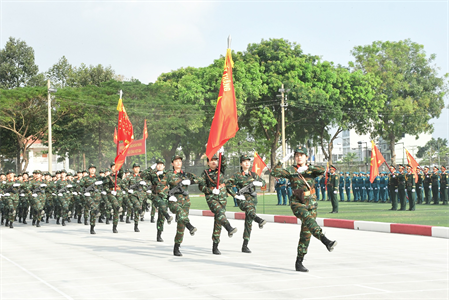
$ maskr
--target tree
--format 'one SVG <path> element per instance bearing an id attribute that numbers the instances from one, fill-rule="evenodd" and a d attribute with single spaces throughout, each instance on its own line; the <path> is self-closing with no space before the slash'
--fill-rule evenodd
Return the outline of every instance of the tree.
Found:
<path id="1" fill-rule="evenodd" d="M 418 151 L 415 155 L 419 158 L 422 158 L 424 163 L 432 164 L 432 162 L 439 164 L 437 165 L 444 164 L 449 164 L 449 155 L 448 140 L 440 138 L 436 139 L 432 138 L 431 140 L 427 142 L 424 146 L 418 147 Z M 436 157 L 436 161 L 432 161 L 433 157 Z"/>
<path id="2" fill-rule="evenodd" d="M 70 64 L 65 56 L 61 57 L 59 61 L 50 68 L 46 73 L 47 78 L 51 80 L 55 85 L 60 87 L 64 87 L 66 86 L 68 81 L 75 81 L 77 80 L 71 78 L 75 76 L 75 71 L 72 65 Z"/>
<path id="3" fill-rule="evenodd" d="M 439 116 L 444 106 L 443 98 L 447 92 L 447 73 L 442 77 L 438 77 L 437 72 L 438 68 L 433 65 L 436 56 L 433 54 L 427 57 L 423 46 L 413 42 L 409 39 L 397 42 L 384 42 L 378 41 L 366 46 L 357 46 L 351 52 L 356 62 L 349 62 L 353 70 L 361 70 L 365 73 L 372 73 L 381 80 L 381 84 L 377 87 L 375 99 L 386 98 L 385 107 L 379 114 L 379 120 L 373 123 L 372 136 L 380 136 L 389 142 L 391 154 L 391 163 L 395 165 L 395 143 L 405 134 L 415 135 L 417 139 L 420 133 L 433 132 L 433 126 L 428 120 Z"/>
<path id="4" fill-rule="evenodd" d="M 38 67 L 35 63 L 34 50 L 23 41 L 10 37 L 4 49 L 0 50 L 0 88 L 9 89 L 26 86 L 31 79 L 38 74 Z"/>

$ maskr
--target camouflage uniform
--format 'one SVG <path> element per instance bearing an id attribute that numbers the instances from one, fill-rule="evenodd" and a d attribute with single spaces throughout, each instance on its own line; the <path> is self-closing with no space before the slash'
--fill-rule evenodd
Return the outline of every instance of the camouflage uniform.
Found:
<path id="1" fill-rule="evenodd" d="M 266 222 L 256 215 L 257 195 L 256 191 L 256 187 L 253 187 L 243 194 L 246 200 L 241 200 L 237 199 L 238 206 L 245 214 L 245 225 L 243 235 L 244 243 L 242 249 L 243 252 L 250 252 L 247 247 L 248 241 L 249 243 L 252 227 L 252 223 L 254 219 L 258 223 L 261 229 Z M 265 181 L 259 176 L 253 172 L 240 172 L 235 174 L 230 178 L 226 182 L 227 189 L 233 198 L 238 194 L 234 192 L 233 187 L 235 187 L 239 190 L 247 186 L 255 181 L 261 183 L 261 185 L 265 185 Z M 240 158 L 241 163 L 243 159 L 249 158 L 245 155 Z"/>
<path id="2" fill-rule="evenodd" d="M 133 173 L 130 177 L 126 179 L 126 191 L 128 191 L 129 202 L 132 206 L 132 210 L 134 217 L 134 228 L 135 232 L 139 232 L 138 225 L 140 215 L 143 213 L 142 207 L 144 199 L 146 196 L 146 192 L 149 188 L 146 182 L 140 175 L 140 173 L 137 174 Z"/>
<path id="3" fill-rule="evenodd" d="M 69 214 L 69 206 L 71 201 L 72 195 L 70 190 L 73 186 L 71 182 L 66 179 L 65 180 L 59 179 L 56 183 L 57 196 L 55 197 L 58 204 L 59 209 L 58 213 L 60 213 L 56 216 L 57 220 L 57 224 L 59 224 L 59 218 L 63 219 L 62 220 L 62 226 L 66 226 L 65 222 L 70 215 Z"/>
<path id="4" fill-rule="evenodd" d="M 46 204 L 47 193 L 47 189 L 50 191 L 51 188 L 50 183 L 42 180 L 33 180 L 30 185 L 30 191 L 32 195 L 31 201 L 33 210 L 33 225 L 36 225 L 36 227 L 40 227 L 40 222 L 45 213 L 48 215 L 51 213 L 44 210 Z"/>
<path id="5" fill-rule="evenodd" d="M 308 271 L 302 264 L 303 259 L 307 252 L 310 241 L 311 235 L 320 240 L 327 248 L 331 252 L 336 245 L 336 241 L 332 242 L 325 237 L 320 226 L 316 223 L 317 209 L 317 205 L 316 194 L 313 185 L 315 177 L 322 175 L 325 171 L 323 167 L 309 165 L 307 169 L 303 170 L 299 165 L 293 165 L 284 169 L 280 161 L 271 172 L 271 176 L 287 178 L 291 183 L 293 192 L 291 206 L 292 211 L 295 216 L 301 220 L 301 227 L 300 238 L 297 249 L 296 271 Z M 299 153 L 307 156 L 307 151 L 304 147 L 299 147 L 295 150 L 295 154 Z"/>
<path id="6" fill-rule="evenodd" d="M 217 188 L 218 166 L 216 170 L 208 169 L 203 171 L 199 185 L 200 190 L 205 193 L 207 203 L 212 213 L 214 213 L 214 223 L 212 239 L 213 243 L 213 254 L 221 254 L 218 250 L 218 243 L 219 245 L 222 226 L 228 231 L 228 236 L 231 237 L 237 230 L 236 228 L 232 228 L 226 216 L 227 192 L 231 193 L 231 188 L 227 189 L 225 184 L 224 173 L 226 166 L 226 158 L 222 156 L 220 171 L 219 194 L 214 194 L 213 190 Z M 211 159 L 218 159 L 215 154 Z"/>
<path id="7" fill-rule="evenodd" d="M 115 174 L 112 174 L 105 177 L 106 180 L 105 185 L 105 189 L 107 192 L 108 201 L 111 205 L 113 210 L 113 232 L 118 234 L 117 228 L 119 217 L 123 210 L 122 207 L 123 198 L 122 187 L 122 180 L 119 176 L 115 177 Z M 117 181 L 117 188 L 116 185 L 116 179 Z"/>
<path id="8" fill-rule="evenodd" d="M 99 216 L 100 212 L 99 208 L 101 200 L 101 194 L 98 186 L 101 186 L 103 183 L 102 179 L 93 174 L 93 176 L 89 175 L 90 176 L 83 177 L 80 182 L 80 186 L 84 189 L 84 194 L 86 202 L 85 214 L 85 218 L 87 217 L 86 212 L 90 210 L 90 218 L 91 234 L 95 234 L 94 227 L 95 227 L 96 217 Z M 95 168 L 95 166 L 91 166 L 90 168 Z"/>
<path id="9" fill-rule="evenodd" d="M 13 223 L 15 219 L 17 212 L 19 201 L 19 196 L 20 190 L 25 190 L 28 188 L 24 184 L 18 181 L 8 180 L 3 184 L 4 193 L 2 198 L 4 214 L 7 218 L 6 219 L 6 227 L 9 223 L 10 228 L 13 228 Z"/>
<path id="10" fill-rule="evenodd" d="M 22 184 L 25 188 L 22 188 L 19 192 L 19 203 L 18 208 L 19 222 L 23 221 L 23 224 L 27 224 L 26 219 L 28 215 L 30 204 L 30 195 L 28 189 L 29 191 L 29 181 L 23 181 Z"/>
<path id="11" fill-rule="evenodd" d="M 45 189 L 44 209 L 46 213 L 46 223 L 49 223 L 49 219 L 52 215 L 52 214 L 56 215 L 57 211 L 58 211 L 59 207 L 56 207 L 55 203 L 56 189 L 55 183 L 56 182 L 43 180 L 47 186 Z"/>

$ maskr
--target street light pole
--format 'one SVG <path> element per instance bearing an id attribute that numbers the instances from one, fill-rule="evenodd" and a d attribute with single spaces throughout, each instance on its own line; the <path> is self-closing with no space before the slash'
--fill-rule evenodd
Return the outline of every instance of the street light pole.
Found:
<path id="1" fill-rule="evenodd" d="M 52 171 L 52 131 L 51 122 L 52 124 L 51 117 L 51 101 L 50 84 L 50 80 L 47 80 L 47 86 L 48 94 L 47 92 L 48 104 L 48 170 L 50 173 L 51 175 Z"/>
<path id="2" fill-rule="evenodd" d="M 285 137 L 285 120 L 284 101 L 284 84 L 282 84 L 281 91 L 281 106 L 282 124 L 282 157 L 284 157 L 286 156 Z M 285 166 L 285 161 L 284 163 L 284 168 Z"/>

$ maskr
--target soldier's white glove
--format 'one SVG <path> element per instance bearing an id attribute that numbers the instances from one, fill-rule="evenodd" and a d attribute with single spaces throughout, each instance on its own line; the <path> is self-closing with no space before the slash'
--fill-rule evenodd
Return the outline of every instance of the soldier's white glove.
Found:
<path id="1" fill-rule="evenodd" d="M 31 196 L 36 198 L 37 196 L 37 194 L 31 194 L 33 195 Z M 6 194 L 5 195 L 6 197 Z"/>
<path id="2" fill-rule="evenodd" d="M 7 183 L 5 182 L 7 181 L 2 181 L 3 184 Z"/>
<path id="3" fill-rule="evenodd" d="M 5 193 L 4 195 L 5 197 L 9 197 L 10 195 L 10 193 Z"/>
<path id="4" fill-rule="evenodd" d="M 163 173 L 163 171 L 157 171 L 156 174 L 158 175 L 162 175 Z"/>
<path id="5" fill-rule="evenodd" d="M 219 153 L 223 154 L 224 152 L 224 150 L 223 146 L 218 150 L 218 154 Z"/>
<path id="6" fill-rule="evenodd" d="M 146 182 L 142 180 L 142 181 L 139 182 L 140 185 L 146 185 Z"/>
<path id="7" fill-rule="evenodd" d="M 111 191 L 111 194 L 115 196 L 117 195 L 117 192 L 115 191 Z"/>
<path id="8" fill-rule="evenodd" d="M 299 173 L 301 173 L 307 170 L 308 168 L 308 166 L 306 165 L 303 166 L 298 168 L 297 171 Z"/>
<path id="9" fill-rule="evenodd" d="M 246 200 L 246 199 L 244 195 L 236 195 L 235 198 L 239 200 Z"/>
<path id="10" fill-rule="evenodd" d="M 394 178 L 397 176 L 395 175 L 391 176 Z"/>
<path id="11" fill-rule="evenodd" d="M 337 194 L 337 191 L 334 191 L 334 194 Z"/>
<path id="12" fill-rule="evenodd" d="M 79 194 L 76 192 L 72 192 L 72 194 L 76 196 L 77 195 Z"/>
<path id="13" fill-rule="evenodd" d="M 86 196 L 90 197 L 91 196 L 90 192 L 86 192 L 85 194 L 84 192 L 84 196 Z"/>
<path id="14" fill-rule="evenodd" d="M 395 189 L 396 194 L 398 191 L 398 189 Z"/>
<path id="15" fill-rule="evenodd" d="M 97 181 L 96 180 L 95 185 L 102 185 L 103 183 L 103 181 Z"/>
<path id="16" fill-rule="evenodd" d="M 72 186 L 73 185 L 69 184 L 68 183 L 67 188 L 71 188 Z"/>
<path id="17" fill-rule="evenodd" d="M 124 191 L 122 191 L 122 194 L 126 195 L 126 192 Z"/>
<path id="18" fill-rule="evenodd" d="M 191 183 L 192 182 L 188 179 L 184 179 L 186 180 L 182 180 L 182 185 L 184 185 L 189 186 Z"/>
<path id="19" fill-rule="evenodd" d="M 133 194 L 134 191 L 131 189 L 130 190 L 129 188 L 128 193 Z"/>
<path id="20" fill-rule="evenodd" d="M 291 153 L 286 155 L 281 161 L 283 163 L 287 162 L 293 154 L 293 152 L 291 152 Z"/>
<path id="21" fill-rule="evenodd" d="M 171 202 L 177 202 L 177 198 L 174 196 L 170 196 L 168 200 Z"/>
<path id="22" fill-rule="evenodd" d="M 19 187 L 21 185 L 19 183 L 15 183 L 14 182 L 13 187 Z"/>
<path id="23" fill-rule="evenodd" d="M 22 193 L 18 196 L 22 197 L 25 197 L 25 194 Z"/>
<path id="24" fill-rule="evenodd" d="M 56 194 L 54 193 L 51 194 L 54 196 L 56 196 Z"/>
<path id="25" fill-rule="evenodd" d="M 261 181 L 253 181 L 253 185 L 257 187 L 262 187 L 263 185 Z"/>
<path id="26" fill-rule="evenodd" d="M 432 185 L 429 185 L 429 189 L 432 188 Z"/>
<path id="27" fill-rule="evenodd" d="M 219 189 L 215 188 L 214 188 L 212 192 L 214 195 L 219 195 L 220 191 Z"/>
<path id="28" fill-rule="evenodd" d="M 47 184 L 43 183 L 45 184 L 41 184 L 40 187 L 47 187 Z"/>
<path id="29" fill-rule="evenodd" d="M 412 192 L 415 192 L 415 189 L 412 189 Z"/>
<path id="30" fill-rule="evenodd" d="M 58 193 L 58 196 L 61 197 L 64 195 L 62 193 Z"/>
<path id="31" fill-rule="evenodd" d="M 106 195 L 107 195 L 106 191 L 102 191 L 101 194 Z"/>
<path id="32" fill-rule="evenodd" d="M 152 191 L 150 190 L 145 191 L 148 193 L 146 194 L 152 194 Z"/>

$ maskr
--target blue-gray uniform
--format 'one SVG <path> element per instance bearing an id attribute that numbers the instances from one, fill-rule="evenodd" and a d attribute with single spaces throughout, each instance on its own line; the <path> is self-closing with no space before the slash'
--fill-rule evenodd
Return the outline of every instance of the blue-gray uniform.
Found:
<path id="1" fill-rule="evenodd" d="M 325 175 L 322 175 L 321 179 L 320 180 L 320 190 L 321 188 L 322 199 L 320 200 L 325 201 L 326 199 L 326 192 L 325 179 Z"/>
<path id="2" fill-rule="evenodd" d="M 349 175 L 349 172 L 346 172 L 345 181 L 345 190 L 347 198 L 347 202 L 350 202 L 351 196 L 350 197 L 351 189 L 351 179 Z"/>
<path id="3" fill-rule="evenodd" d="M 367 198 L 368 202 L 370 202 L 372 201 L 374 197 L 373 196 L 373 186 L 370 180 L 370 173 L 367 173 L 365 184 L 367 193 Z"/>
<path id="4" fill-rule="evenodd" d="M 385 176 L 385 198 L 384 196 L 385 201 L 383 202 L 389 202 L 390 200 L 390 194 L 388 189 L 389 183 L 389 179 L 388 172 L 384 172 Z"/>
<path id="5" fill-rule="evenodd" d="M 314 179 L 314 183 L 317 199 L 317 201 L 320 200 L 320 176 L 319 176 Z"/>
<path id="6" fill-rule="evenodd" d="M 373 192 L 373 199 L 375 203 L 379 202 L 379 195 L 380 181 L 380 177 L 378 176 L 376 176 L 372 184 Z"/>
<path id="7" fill-rule="evenodd" d="M 365 185 L 366 179 L 365 175 L 362 171 L 361 173 L 362 177 L 359 177 L 359 181 L 358 179 L 360 190 L 360 201 L 363 202 L 366 200 L 366 183 Z"/>
<path id="8" fill-rule="evenodd" d="M 344 185 L 344 176 L 343 172 L 340 172 L 339 183 L 339 187 L 340 201 L 344 201 L 345 200 L 344 193 L 345 192 Z"/>
<path id="9" fill-rule="evenodd" d="M 353 194 L 354 198 L 354 202 L 357 202 L 359 200 L 359 196 L 358 179 L 358 174 L 359 173 L 355 172 L 353 174 L 352 180 L 351 178 Z"/>
<path id="10" fill-rule="evenodd" d="M 379 202 L 380 202 L 384 203 L 386 199 L 385 197 L 386 193 L 386 185 L 384 172 L 382 172 L 379 181 Z"/>

